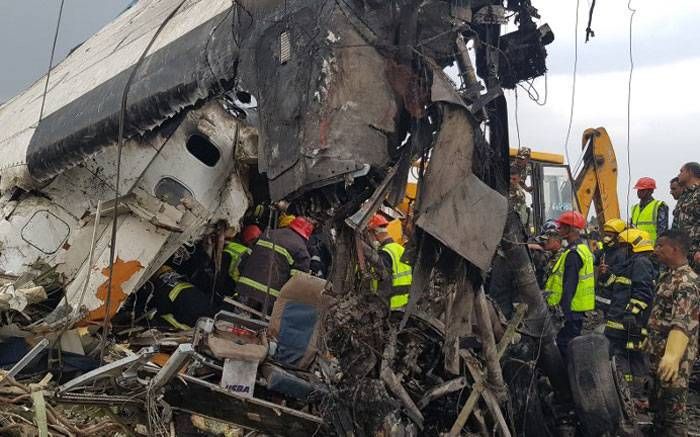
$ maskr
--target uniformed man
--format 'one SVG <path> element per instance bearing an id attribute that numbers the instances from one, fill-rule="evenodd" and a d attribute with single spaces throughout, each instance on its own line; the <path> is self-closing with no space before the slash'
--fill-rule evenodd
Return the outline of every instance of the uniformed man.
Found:
<path id="1" fill-rule="evenodd" d="M 589 247 L 581 238 L 581 234 L 586 225 L 586 220 L 580 213 L 573 211 L 568 211 L 561 214 L 557 221 L 560 236 L 566 241 L 567 246 L 555 263 L 551 274 L 545 283 L 545 291 L 549 293 L 547 301 L 550 306 L 559 306 L 564 314 L 565 322 L 557 337 L 557 344 L 565 359 L 567 355 L 568 344 L 572 339 L 580 335 L 586 312 L 594 310 L 595 306 L 595 294 L 594 259 Z"/>
<path id="2" fill-rule="evenodd" d="M 241 269 L 236 288 L 241 301 L 255 309 L 270 312 L 282 286 L 289 280 L 292 275 L 299 271 L 309 273 L 310 257 L 307 247 L 307 242 L 313 231 L 314 225 L 304 217 L 296 216 L 286 228 L 271 230 L 261 236 L 254 245 L 250 254 Z"/>
<path id="3" fill-rule="evenodd" d="M 698 277 L 689 266 L 687 256 L 689 245 L 689 240 L 686 234 L 677 230 L 670 230 L 660 235 L 655 248 L 656 258 L 668 269 L 659 279 L 649 321 L 649 354 L 651 369 L 654 376 L 654 386 L 650 402 L 654 416 L 654 437 L 675 436 L 686 436 L 688 432 L 687 401 L 689 377 L 697 354 L 700 311 L 700 287 L 698 283 Z"/>
<path id="4" fill-rule="evenodd" d="M 689 263 L 695 269 L 696 273 L 700 273 L 700 163 L 694 162 L 688 162 L 681 169 L 678 178 L 680 183 L 684 190 L 677 203 L 674 213 L 675 219 L 672 228 L 680 230 L 686 233 L 690 239 L 689 256 Z"/>
<path id="5" fill-rule="evenodd" d="M 175 271 L 169 265 L 163 265 L 156 273 L 152 281 L 154 287 L 152 302 L 146 302 L 146 310 L 150 309 L 152 305 L 156 310 L 154 318 L 177 330 L 188 330 L 192 328 L 200 317 L 210 317 L 214 312 L 210 296 L 198 287 L 189 282 L 185 276 Z"/>
<path id="6" fill-rule="evenodd" d="M 407 305 L 409 300 L 409 292 L 412 281 L 412 267 L 401 260 L 404 252 L 404 247 L 394 241 L 389 234 L 387 230 L 388 220 L 378 213 L 369 220 L 367 227 L 374 239 L 378 244 L 378 254 L 385 269 L 392 274 L 386 280 L 380 279 L 373 281 L 372 286 L 373 290 L 384 296 L 390 296 L 389 303 L 392 310 L 401 308 Z"/>
<path id="7" fill-rule="evenodd" d="M 611 355 L 616 356 L 627 381 L 632 383 L 634 397 L 641 398 L 643 387 L 648 371 L 642 348 L 647 339 L 647 325 L 655 290 L 655 282 L 658 272 L 650 258 L 654 250 L 654 246 L 646 232 L 636 229 L 629 229 L 619 233 L 619 244 L 621 248 L 631 252 L 630 256 L 610 274 L 612 292 L 609 297 L 611 301 L 606 314 L 605 334 L 610 341 Z"/>
<path id="8" fill-rule="evenodd" d="M 236 283 L 240 276 L 240 270 L 249 256 L 252 252 L 251 247 L 262 234 L 261 230 L 256 224 L 251 224 L 244 227 L 238 236 L 226 234 L 227 241 L 224 247 L 222 257 L 221 269 L 216 289 L 220 293 L 227 296 L 233 296 L 236 287 Z"/>
<path id="9" fill-rule="evenodd" d="M 673 199 L 677 201 L 680 197 L 683 191 L 683 188 L 680 183 L 678 177 L 675 177 L 670 180 L 670 193 L 673 198 Z"/>
<path id="10" fill-rule="evenodd" d="M 555 221 L 548 221 L 543 224 L 541 233 L 534 239 L 535 243 L 528 244 L 533 260 L 537 280 L 540 288 L 544 289 L 547 280 L 553 269 L 553 267 L 562 250 L 562 240 Z"/>
<path id="11" fill-rule="evenodd" d="M 526 196 L 525 191 L 522 186 L 522 171 L 520 167 L 514 163 L 512 163 L 510 169 L 509 204 L 518 214 L 525 230 L 526 235 L 530 235 L 530 209 L 526 203 Z"/>
<path id="12" fill-rule="evenodd" d="M 620 245 L 618 239 L 621 232 L 625 231 L 627 227 L 625 222 L 618 218 L 613 218 L 604 223 L 603 249 L 595 256 L 595 264 L 598 268 L 598 272 L 596 294 L 596 308 L 600 310 L 605 315 L 611 302 L 615 275 L 619 273 L 619 268 L 628 258 L 629 247 Z"/>
<path id="13" fill-rule="evenodd" d="M 658 234 L 668 229 L 668 208 L 664 202 L 653 198 L 653 193 L 656 188 L 656 184 L 655 180 L 649 177 L 642 177 L 637 182 L 634 187 L 637 191 L 637 195 L 641 202 L 633 206 L 631 214 L 631 222 L 633 226 L 648 233 L 652 241 L 655 242 Z"/>

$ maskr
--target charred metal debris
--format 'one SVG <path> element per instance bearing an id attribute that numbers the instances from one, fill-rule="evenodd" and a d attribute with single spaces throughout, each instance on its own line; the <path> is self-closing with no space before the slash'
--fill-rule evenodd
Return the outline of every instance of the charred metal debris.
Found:
<path id="1" fill-rule="evenodd" d="M 113 71 L 76 95 L 63 94 L 60 83 L 48 93 L 46 117 L 26 135 L 4 135 L 2 141 L 27 152 L 16 164 L 2 167 L 2 287 L 0 299 L 3 366 L 14 367 L 0 383 L 0 432 L 34 427 L 55 434 L 138 433 L 158 435 L 210 430 L 212 420 L 272 435 L 535 435 L 529 420 L 546 430 L 569 411 L 571 397 L 546 306 L 535 279 L 518 220 L 507 205 L 508 125 L 504 90 L 546 73 L 546 45 L 554 39 L 548 25 L 537 26 L 538 12 L 528 0 L 283 0 L 185 1 L 136 72 L 125 108 L 125 141 L 118 209 L 114 211 L 114 162 L 123 87 L 147 41 L 139 31 L 158 25 L 179 2 L 171 1 L 140 2 L 70 55 L 52 76 L 71 81 L 92 57 L 137 52 Z M 332 242 L 332 262 L 325 278 L 297 274 L 282 289 L 269 317 L 240 303 L 181 332 L 150 325 L 147 300 L 152 277 L 165 261 L 199 246 L 212 262 L 201 269 L 217 270 L 223 229 L 238 226 L 251 205 L 263 205 L 265 224 L 274 227 L 281 205 L 314 220 Z M 409 239 L 405 258 L 414 267 L 409 305 L 394 313 L 370 288 L 372 268 L 363 255 L 363 232 L 372 214 L 402 202 L 409 173 L 416 178 L 419 192 L 405 223 Z M 510 278 L 516 305 L 508 320 L 488 296 L 493 274 Z M 69 415 L 80 405 L 90 405 L 103 419 L 83 429 Z M 118 215 L 116 256 L 109 273 L 108 244 L 112 214 Z M 0 118 L 11 116 L 22 96 L 0 109 Z M 460 84 L 453 83 L 443 69 L 457 64 Z M 502 36 L 502 23 L 515 21 L 518 30 Z M 296 306 L 305 308 L 301 320 L 288 314 Z M 114 276 L 111 289 L 104 284 L 108 273 Z M 539 388 L 548 376 L 547 393 Z M 106 330 L 100 320 L 112 318 Z"/>

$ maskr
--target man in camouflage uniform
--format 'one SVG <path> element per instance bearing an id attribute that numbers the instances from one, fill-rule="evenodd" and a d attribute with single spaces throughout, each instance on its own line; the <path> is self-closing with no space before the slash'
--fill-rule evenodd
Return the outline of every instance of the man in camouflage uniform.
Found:
<path id="1" fill-rule="evenodd" d="M 657 287 L 656 296 L 648 323 L 650 367 L 654 376 L 654 386 L 650 401 L 654 417 L 655 437 L 672 436 L 687 436 L 688 428 L 687 403 L 689 376 L 697 354 L 700 311 L 700 287 L 697 276 L 687 264 L 688 238 L 683 232 L 675 230 L 663 232 L 656 243 L 655 252 L 659 261 L 667 267 L 667 271 L 660 277 Z"/>
<path id="2" fill-rule="evenodd" d="M 510 169 L 509 204 L 519 216 L 525 230 L 526 235 L 530 235 L 530 214 L 531 216 L 530 209 L 527 205 L 525 191 L 522 187 L 522 173 L 520 167 L 514 163 L 512 163 Z"/>
<path id="3" fill-rule="evenodd" d="M 700 163 L 694 162 L 688 162 L 681 169 L 678 178 L 679 182 L 684 190 L 677 202 L 674 212 L 674 219 L 672 228 L 680 230 L 686 233 L 690 238 L 689 261 L 690 265 L 695 269 L 696 273 L 700 273 Z"/>

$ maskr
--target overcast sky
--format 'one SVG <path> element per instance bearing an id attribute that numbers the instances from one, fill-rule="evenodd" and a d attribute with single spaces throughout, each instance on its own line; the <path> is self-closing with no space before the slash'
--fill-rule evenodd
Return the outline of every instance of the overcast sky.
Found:
<path id="1" fill-rule="evenodd" d="M 676 0 L 662 4 L 656 0 L 632 0 L 632 7 L 636 9 L 633 31 L 633 52 L 635 64 L 632 87 L 630 154 L 632 183 L 641 176 L 655 177 L 659 186 L 656 196 L 674 205 L 668 193 L 668 180 L 676 175 L 682 162 L 700 160 L 700 89 L 696 81 L 700 74 L 700 30 L 696 27 L 700 19 L 700 0 Z M 577 83 L 572 132 L 569 144 L 569 156 L 574 163 L 578 160 L 582 133 L 585 128 L 603 126 L 608 130 L 616 150 L 620 170 L 619 191 L 622 208 L 626 203 L 628 181 L 627 150 L 627 85 L 629 70 L 629 15 L 627 0 L 598 1 L 592 26 L 597 36 L 584 45 L 589 1 L 579 0 L 579 49 Z M 573 73 L 576 0 L 532 0 L 542 15 L 542 22 L 550 23 L 556 39 L 548 48 L 547 102 L 545 106 L 536 105 L 521 89 L 517 113 L 520 129 L 520 144 L 539 150 L 563 153 L 570 108 Z M 0 79 L 0 102 L 8 99 L 44 75 L 47 67 L 60 0 L 1 0 L 0 5 L 0 55 L 4 61 Z M 113 19 L 130 4 L 132 0 L 65 0 L 61 29 L 58 40 L 55 64 L 64 58 L 68 52 Z M 514 93 L 509 92 L 512 144 L 517 146 Z M 543 100 L 545 94 L 544 79 L 534 82 Z M 637 200 L 633 190 L 629 196 L 632 203 Z"/>

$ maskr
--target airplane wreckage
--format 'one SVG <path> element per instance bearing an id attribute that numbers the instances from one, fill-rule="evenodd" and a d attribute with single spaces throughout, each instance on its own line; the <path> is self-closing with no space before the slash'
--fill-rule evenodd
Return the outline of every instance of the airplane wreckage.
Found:
<path id="1" fill-rule="evenodd" d="M 617 424 L 626 411 L 624 392 L 606 357 L 599 362 L 594 337 L 576 349 L 587 369 L 570 368 L 568 377 L 554 341 L 555 327 L 534 275 L 518 217 L 508 205 L 508 121 L 504 90 L 545 73 L 546 45 L 554 39 L 548 25 L 537 26 L 538 12 L 528 0 L 197 0 L 141 0 L 76 49 L 45 78 L 0 107 L 0 256 L 3 365 L 11 369 L 0 384 L 0 403 L 34 405 L 35 424 L 57 434 L 82 434 L 136 427 L 151 435 L 171 434 L 185 418 L 202 417 L 273 435 L 558 435 L 581 424 L 591 436 Z M 250 207 L 267 203 L 272 217 L 281 201 L 313 220 L 332 238 L 332 263 L 326 279 L 304 274 L 293 277 L 282 289 L 269 317 L 238 306 L 236 311 L 222 311 L 184 331 L 153 329 L 130 311 L 130 300 L 179 249 L 207 241 L 215 258 L 222 227 L 238 227 Z M 371 270 L 363 254 L 363 230 L 376 210 L 400 203 L 409 173 L 417 168 L 418 191 L 405 255 L 414 269 L 409 303 L 403 311 L 393 311 L 368 287 Z M 71 425 L 57 408 L 73 404 L 99 406 L 110 413 L 105 422 Z M 490 298 L 494 275 L 509 282 L 516 302 L 507 319 Z M 456 63 L 462 85 L 456 86 L 442 70 Z M 511 18 L 518 30 L 502 35 L 501 28 Z"/>

